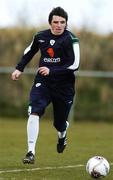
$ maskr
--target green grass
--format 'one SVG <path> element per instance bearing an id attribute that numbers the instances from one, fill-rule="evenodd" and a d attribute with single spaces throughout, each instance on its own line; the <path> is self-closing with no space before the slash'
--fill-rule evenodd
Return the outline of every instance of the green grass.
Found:
<path id="1" fill-rule="evenodd" d="M 0 173 L 0 180 L 91 180 L 90 176 L 86 173 L 85 166 L 88 159 L 93 156 L 97 155 L 101 155 L 107 158 L 110 163 L 113 163 L 113 124 L 102 122 L 104 123 L 94 122 L 74 122 L 76 123 L 71 122 L 68 131 L 68 144 L 66 149 L 63 154 L 58 154 L 56 151 L 57 134 L 55 130 L 52 125 L 52 121 L 41 120 L 40 127 L 40 131 L 39 138 L 37 143 L 36 152 L 36 161 L 35 165 L 23 165 L 21 160 L 24 156 L 27 150 L 26 135 L 26 124 L 27 122 L 24 118 L 23 120 L 19 119 L 4 119 L 0 118 L 0 171 L 4 171 L 4 173 Z M 113 167 L 111 164 L 111 169 L 109 175 L 103 179 L 109 180 L 113 180 Z M 19 172 L 5 172 L 7 170 L 22 170 Z M 82 164 L 83 166 L 79 167 L 75 167 L 74 166 Z M 47 167 L 54 168 L 52 169 L 43 169 Z M 31 169 L 31 171 L 27 171 L 26 169 Z M 68 167 L 66 167 L 70 165 L 74 167 Z M 39 167 L 40 169 L 35 170 Z"/>

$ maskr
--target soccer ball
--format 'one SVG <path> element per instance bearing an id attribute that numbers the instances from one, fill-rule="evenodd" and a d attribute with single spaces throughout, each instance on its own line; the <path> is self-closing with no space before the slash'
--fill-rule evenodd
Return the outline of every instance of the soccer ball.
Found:
<path id="1" fill-rule="evenodd" d="M 86 171 L 90 174 L 92 178 L 98 178 L 107 176 L 108 172 L 109 174 L 110 167 L 109 163 L 104 157 L 100 156 L 95 156 L 91 158 L 90 158 L 87 163 L 86 166 Z"/>

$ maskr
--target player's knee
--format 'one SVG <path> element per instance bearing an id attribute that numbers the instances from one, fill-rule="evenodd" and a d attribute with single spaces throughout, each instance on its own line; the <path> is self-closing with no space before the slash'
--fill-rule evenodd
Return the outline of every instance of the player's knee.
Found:
<path id="1" fill-rule="evenodd" d="M 31 104 L 30 106 L 29 104 L 28 111 L 28 116 L 32 115 L 39 116 L 40 116 L 40 112 L 39 114 L 40 110 L 38 113 L 37 108 L 32 108 Z"/>
<path id="2" fill-rule="evenodd" d="M 31 113 L 31 115 L 34 115 L 39 116 L 38 113 Z"/>
<path id="3" fill-rule="evenodd" d="M 63 132 L 66 128 L 66 127 L 65 123 L 58 122 L 54 122 L 54 124 L 53 124 L 57 131 Z"/>

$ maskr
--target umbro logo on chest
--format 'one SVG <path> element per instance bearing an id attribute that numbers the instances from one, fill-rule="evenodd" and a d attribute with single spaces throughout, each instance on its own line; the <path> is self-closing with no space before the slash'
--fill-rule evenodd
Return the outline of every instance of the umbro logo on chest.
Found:
<path id="1" fill-rule="evenodd" d="M 39 42 L 41 43 L 45 42 L 45 40 L 40 39 Z"/>

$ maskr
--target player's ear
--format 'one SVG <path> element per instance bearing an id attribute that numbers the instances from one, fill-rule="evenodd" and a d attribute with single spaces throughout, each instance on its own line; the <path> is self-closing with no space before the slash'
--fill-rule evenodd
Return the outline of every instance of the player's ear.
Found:
<path id="1" fill-rule="evenodd" d="M 68 25 L 66 21 L 66 25 L 65 29 L 69 28 L 68 27 Z"/>

